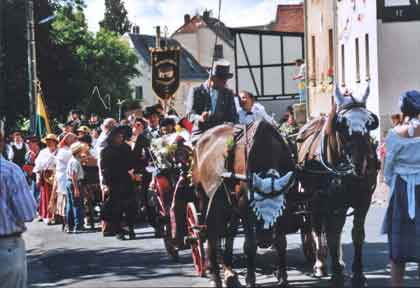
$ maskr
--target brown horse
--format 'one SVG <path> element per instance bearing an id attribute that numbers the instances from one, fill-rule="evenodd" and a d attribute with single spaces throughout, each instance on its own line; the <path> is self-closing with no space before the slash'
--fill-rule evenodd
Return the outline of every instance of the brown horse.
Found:
<path id="1" fill-rule="evenodd" d="M 370 131 L 378 127 L 378 118 L 365 108 L 365 97 L 362 103 L 346 98 L 347 103 L 340 108 L 335 119 L 329 120 L 325 117 L 314 119 L 302 128 L 297 139 L 298 145 L 298 164 L 302 169 L 299 178 L 307 194 L 312 196 L 311 205 L 313 230 L 317 248 L 314 269 L 315 276 L 320 277 L 326 275 L 325 260 L 326 256 L 325 237 L 331 255 L 332 277 L 332 287 L 340 287 L 344 285 L 343 269 L 340 240 L 348 209 L 352 207 L 354 216 L 352 234 L 354 248 L 353 275 L 352 282 L 354 287 L 362 287 L 367 284 L 363 271 L 362 250 L 365 234 L 364 226 L 367 213 L 370 206 L 372 195 L 375 189 L 378 166 L 374 145 L 369 135 Z M 327 135 L 326 131 L 327 123 L 333 125 L 333 132 Z"/>
<path id="2" fill-rule="evenodd" d="M 217 255 L 220 249 L 221 238 L 225 238 L 225 247 L 223 255 L 224 279 L 228 286 L 234 283 L 238 283 L 232 268 L 233 242 L 240 218 L 243 224 L 245 232 L 245 240 L 244 251 L 247 257 L 247 274 L 246 278 L 247 286 L 255 286 L 256 253 L 258 247 L 269 247 L 272 243 L 278 252 L 277 275 L 279 286 L 286 285 L 287 281 L 286 264 L 286 234 L 288 230 L 288 225 L 294 221 L 285 220 L 292 217 L 284 206 L 284 196 L 295 189 L 294 178 L 295 165 L 290 149 L 282 137 L 272 125 L 265 122 L 258 122 L 247 128 L 230 125 L 218 126 L 205 132 L 195 146 L 193 154 L 193 167 L 192 172 L 194 184 L 201 187 L 207 203 L 206 208 L 206 220 L 208 240 L 208 257 L 211 276 L 216 286 L 222 286 Z M 234 145 L 228 150 L 226 144 L 239 134 L 243 135 L 237 138 Z"/>

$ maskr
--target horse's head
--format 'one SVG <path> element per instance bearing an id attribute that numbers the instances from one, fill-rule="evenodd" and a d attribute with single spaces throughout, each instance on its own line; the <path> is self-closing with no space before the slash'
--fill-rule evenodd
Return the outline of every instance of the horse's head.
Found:
<path id="1" fill-rule="evenodd" d="M 378 118 L 375 114 L 365 108 L 365 104 L 354 102 L 345 106 L 344 106 L 339 109 L 336 119 L 336 129 L 339 135 L 342 148 L 341 153 L 345 164 L 350 166 L 354 175 L 357 176 L 362 177 L 366 175 L 369 155 L 372 151 L 369 133 L 377 128 L 379 123 Z"/>

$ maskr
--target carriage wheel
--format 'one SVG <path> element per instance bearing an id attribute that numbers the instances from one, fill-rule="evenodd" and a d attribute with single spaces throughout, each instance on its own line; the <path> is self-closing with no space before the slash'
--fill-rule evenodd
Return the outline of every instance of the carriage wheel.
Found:
<path id="1" fill-rule="evenodd" d="M 199 225 L 198 216 L 194 203 L 187 203 L 187 211 L 186 216 L 187 224 L 188 236 L 191 240 L 191 244 L 192 256 L 196 272 L 200 278 L 205 276 L 205 259 L 204 244 L 202 238 L 201 240 L 199 229 L 196 227 Z"/>
<path id="2" fill-rule="evenodd" d="M 316 245 L 311 231 L 304 231 L 307 229 L 301 229 L 300 232 L 302 245 L 302 249 L 307 262 L 311 264 L 315 263 L 316 257 Z"/>

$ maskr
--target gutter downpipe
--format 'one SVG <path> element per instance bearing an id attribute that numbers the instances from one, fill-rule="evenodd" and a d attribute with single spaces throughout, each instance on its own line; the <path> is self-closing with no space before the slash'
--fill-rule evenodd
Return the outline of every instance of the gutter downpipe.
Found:
<path id="1" fill-rule="evenodd" d="M 308 70 L 309 64 L 309 51 L 309 43 L 308 38 L 309 40 L 308 27 L 308 0 L 304 0 L 304 35 L 305 53 L 304 58 L 305 56 L 305 60 L 304 62 L 306 67 L 305 72 L 305 78 L 306 108 L 306 117 L 307 121 L 309 120 L 310 116 L 310 101 L 309 76 L 309 68 Z"/>
<path id="2" fill-rule="evenodd" d="M 338 83 L 338 77 L 339 73 L 338 68 L 339 64 L 338 59 L 339 59 L 338 54 L 340 45 L 338 37 L 338 11 L 337 0 L 332 0 L 333 2 L 333 44 L 334 62 L 333 64 L 334 68 L 334 72 L 333 83 Z M 334 98 L 334 93 L 335 89 L 333 89 L 331 100 L 331 104 L 333 104 Z"/>

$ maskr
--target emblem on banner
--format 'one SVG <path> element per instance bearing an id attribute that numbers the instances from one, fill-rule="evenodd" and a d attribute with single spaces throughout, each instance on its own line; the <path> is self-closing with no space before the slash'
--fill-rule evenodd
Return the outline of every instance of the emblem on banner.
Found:
<path id="1" fill-rule="evenodd" d="M 163 100 L 167 100 L 173 96 L 179 87 L 180 81 L 180 73 L 179 69 L 180 65 L 180 48 L 176 47 L 172 47 L 168 48 L 156 48 L 151 50 L 152 82 L 152 87 L 157 96 Z"/>

